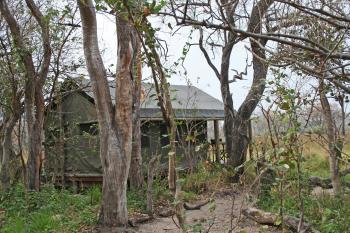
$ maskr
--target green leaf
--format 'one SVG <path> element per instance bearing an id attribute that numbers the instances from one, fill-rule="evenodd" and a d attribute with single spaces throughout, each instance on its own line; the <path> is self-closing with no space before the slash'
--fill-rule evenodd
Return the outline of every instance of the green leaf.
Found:
<path id="1" fill-rule="evenodd" d="M 285 110 L 289 110 L 290 108 L 290 107 L 289 103 L 285 102 L 284 101 L 281 105 L 280 103 L 280 107 L 279 105 L 280 109 Z"/>

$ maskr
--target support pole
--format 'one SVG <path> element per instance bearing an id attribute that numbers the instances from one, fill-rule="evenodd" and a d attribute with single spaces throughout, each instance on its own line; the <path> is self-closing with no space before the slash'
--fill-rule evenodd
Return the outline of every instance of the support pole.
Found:
<path id="1" fill-rule="evenodd" d="M 216 157 L 215 161 L 218 163 L 220 163 L 221 157 L 220 159 L 220 154 L 219 137 L 219 129 L 218 120 L 214 120 L 214 129 L 215 145 L 215 159 Z"/>
<path id="2" fill-rule="evenodd" d="M 251 119 L 249 119 L 248 124 L 248 128 L 249 144 L 249 159 L 252 159 L 253 155 L 253 147 L 252 143 L 253 137 L 252 122 Z"/>

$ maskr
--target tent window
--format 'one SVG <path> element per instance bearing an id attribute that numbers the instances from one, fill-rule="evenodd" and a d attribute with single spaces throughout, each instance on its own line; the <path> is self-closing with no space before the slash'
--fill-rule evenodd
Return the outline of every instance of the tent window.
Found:
<path id="1" fill-rule="evenodd" d="M 146 135 L 142 134 L 141 137 L 141 146 L 142 148 L 146 148 L 150 147 L 150 140 L 148 135 Z"/>
<path id="2" fill-rule="evenodd" d="M 79 125 L 80 133 L 81 135 L 86 134 L 86 133 L 90 135 L 94 135 L 94 136 L 98 134 L 98 126 L 97 122 L 93 122 L 95 123 L 80 123 Z"/>

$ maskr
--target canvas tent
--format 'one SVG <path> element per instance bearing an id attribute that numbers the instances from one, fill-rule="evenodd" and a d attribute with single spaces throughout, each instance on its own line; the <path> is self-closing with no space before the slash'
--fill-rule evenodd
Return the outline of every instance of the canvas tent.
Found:
<path id="1" fill-rule="evenodd" d="M 93 94 L 89 83 L 85 81 L 79 85 L 75 85 L 63 91 L 61 95 L 56 96 L 54 105 L 48 116 L 45 145 L 46 151 L 45 167 L 46 171 L 62 179 L 65 177 L 78 176 L 92 176 L 97 177 L 101 172 L 101 166 L 98 145 L 99 143 L 96 110 L 95 110 Z M 187 153 L 192 153 L 197 157 L 206 154 L 205 145 L 208 141 L 207 134 L 207 122 L 212 121 L 217 122 L 224 119 L 224 114 L 222 102 L 216 99 L 194 86 L 178 85 L 170 85 L 172 102 L 178 126 L 178 143 L 177 147 L 178 154 L 183 156 Z M 146 83 L 142 83 L 142 90 L 143 96 L 141 106 L 142 157 L 146 160 L 156 154 L 162 154 L 164 164 L 166 161 L 168 139 L 165 126 L 162 119 L 162 114 L 158 104 L 156 93 L 152 84 Z M 186 141 L 186 148 L 180 145 L 180 141 L 185 138 L 190 138 L 191 142 Z M 110 92 L 114 101 L 115 87 L 110 84 Z M 202 151 L 194 148 L 199 145 L 202 145 Z"/>

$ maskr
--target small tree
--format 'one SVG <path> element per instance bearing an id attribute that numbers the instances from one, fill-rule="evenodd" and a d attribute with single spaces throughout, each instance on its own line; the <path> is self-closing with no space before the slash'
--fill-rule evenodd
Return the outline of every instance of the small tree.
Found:
<path id="1" fill-rule="evenodd" d="M 10 9 L 6 0 L 0 2 L 0 11 L 2 16 L 9 26 L 13 42 L 13 51 L 15 51 L 20 60 L 20 66 L 23 67 L 25 76 L 24 103 L 24 107 L 26 123 L 28 146 L 27 176 L 28 180 L 27 188 L 31 190 L 39 191 L 40 187 L 40 170 L 43 157 L 42 152 L 42 139 L 43 131 L 44 109 L 44 98 L 43 87 L 49 71 L 51 56 L 51 52 L 49 26 L 49 16 L 44 16 L 43 14 L 37 5 L 33 0 L 27 0 L 25 1 L 30 13 L 34 18 L 38 26 L 40 35 L 39 38 L 42 44 L 42 50 L 38 52 L 41 56 L 41 62 L 35 63 L 32 49 L 35 45 L 27 43 L 23 37 L 22 33 L 24 24 L 20 24 Z M 37 63 L 39 67 L 35 67 Z"/>

